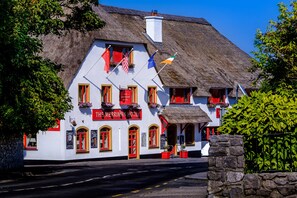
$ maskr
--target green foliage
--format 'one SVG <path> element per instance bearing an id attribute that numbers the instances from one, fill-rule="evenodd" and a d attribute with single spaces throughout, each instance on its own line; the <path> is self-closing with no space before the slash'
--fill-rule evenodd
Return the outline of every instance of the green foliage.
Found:
<path id="1" fill-rule="evenodd" d="M 297 95 L 292 92 L 278 89 L 275 94 L 271 91 L 266 93 L 260 92 L 252 92 L 250 97 L 245 96 L 238 101 L 223 117 L 223 125 L 218 129 L 223 133 L 244 135 L 245 150 L 246 156 L 247 172 L 258 168 L 263 170 L 276 169 L 287 170 L 291 159 L 296 165 L 297 161 L 297 155 L 288 155 L 296 153 L 297 149 Z M 280 134 L 280 137 L 274 136 L 270 137 L 269 134 Z M 283 136 L 284 132 L 290 132 L 289 135 Z"/>
<path id="2" fill-rule="evenodd" d="M 51 33 L 58 34 L 66 33 L 70 29 L 76 29 L 80 31 L 87 31 L 96 29 L 102 27 L 104 24 L 91 9 L 92 3 L 98 4 L 96 0 L 13 0 L 7 1 L 0 1 L 0 134 L 9 133 L 36 133 L 40 130 L 45 130 L 55 124 L 56 119 L 63 119 L 64 113 L 72 108 L 70 98 L 61 80 L 57 75 L 59 66 L 48 60 L 43 59 L 40 55 L 42 48 L 42 41 L 39 39 L 44 35 Z"/>
<path id="3" fill-rule="evenodd" d="M 258 50 L 252 53 L 256 56 L 252 61 L 253 65 L 250 71 L 255 71 L 259 72 L 258 80 L 262 81 L 261 82 L 261 89 L 265 91 L 274 90 L 281 87 L 289 85 L 293 87 L 296 92 L 297 86 L 297 43 L 297 2 L 293 1 L 291 5 L 291 9 L 287 8 L 283 3 L 279 4 L 279 11 L 280 13 L 277 21 L 270 21 L 268 28 L 266 33 L 262 33 L 259 29 L 257 32 L 255 42 L 255 46 Z"/>

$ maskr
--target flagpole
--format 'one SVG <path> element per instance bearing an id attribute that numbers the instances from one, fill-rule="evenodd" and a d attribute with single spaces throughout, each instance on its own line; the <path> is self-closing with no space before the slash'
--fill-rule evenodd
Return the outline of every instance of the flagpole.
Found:
<path id="1" fill-rule="evenodd" d="M 117 67 L 118 69 L 118 67 L 122 62 L 124 58 L 122 58 L 122 59 L 110 73 L 106 78 L 107 80 L 108 78 L 113 72 Z M 128 57 L 133 50 L 133 48 L 129 51 L 128 55 Z"/>
<path id="2" fill-rule="evenodd" d="M 142 70 L 146 65 L 146 62 L 141 68 L 135 75 L 136 76 L 132 77 L 132 80 L 136 79 L 135 78 Z M 156 50 L 153 54 L 158 52 L 158 50 Z"/>
<path id="3" fill-rule="evenodd" d="M 151 79 L 153 80 L 165 67 L 165 66 L 169 65 L 166 63 L 159 71 L 160 72 L 156 72 L 158 73 Z M 176 56 L 177 55 L 177 51 L 176 53 L 172 56 Z"/>
<path id="4" fill-rule="evenodd" d="M 95 65 L 95 64 L 99 62 L 100 59 L 101 61 L 102 56 L 102 54 L 100 57 L 93 65 L 87 72 L 84 76 L 84 77 L 87 76 L 87 75 L 90 71 Z M 106 51 L 107 50 L 112 46 L 110 45 L 109 44 L 108 48 L 106 48 L 104 52 L 102 53 L 103 55 Z"/>

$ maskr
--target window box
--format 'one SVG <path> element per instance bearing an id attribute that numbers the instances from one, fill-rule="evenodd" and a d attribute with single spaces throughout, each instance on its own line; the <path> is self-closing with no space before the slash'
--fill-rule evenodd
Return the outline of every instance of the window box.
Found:
<path id="1" fill-rule="evenodd" d="M 129 108 L 134 109 L 136 109 L 140 107 L 141 106 L 137 103 L 131 103 L 129 106 L 128 104 Z"/>
<path id="2" fill-rule="evenodd" d="M 209 103 L 207 104 L 208 108 L 215 108 L 217 106 L 224 107 L 228 107 L 229 105 L 229 103 L 222 102 L 218 102 L 216 103 Z"/>
<path id="3" fill-rule="evenodd" d="M 79 108 L 88 108 L 92 107 L 92 103 L 90 102 L 79 102 L 78 104 Z"/>
<path id="4" fill-rule="evenodd" d="M 160 105 L 156 103 L 148 103 L 148 106 L 151 108 L 156 108 L 160 107 Z"/>
<path id="5" fill-rule="evenodd" d="M 114 104 L 106 102 L 102 102 L 101 105 L 102 108 L 107 109 L 111 109 L 114 105 Z"/>

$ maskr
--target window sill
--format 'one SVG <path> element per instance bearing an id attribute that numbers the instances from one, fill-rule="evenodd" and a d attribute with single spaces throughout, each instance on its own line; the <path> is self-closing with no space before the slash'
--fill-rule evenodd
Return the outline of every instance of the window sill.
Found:
<path id="1" fill-rule="evenodd" d="M 159 146 L 152 146 L 150 147 L 148 148 L 150 149 L 159 149 Z"/>
<path id="2" fill-rule="evenodd" d="M 186 144 L 186 146 L 191 146 L 189 147 L 194 146 L 195 146 L 195 143 L 191 143 L 193 144 Z"/>
<path id="3" fill-rule="evenodd" d="M 111 152 L 113 150 L 109 149 L 103 149 L 105 150 L 100 149 L 100 152 Z"/>
<path id="4" fill-rule="evenodd" d="M 84 154 L 89 153 L 89 151 L 76 151 L 76 154 Z"/>
<path id="5" fill-rule="evenodd" d="M 24 148 L 24 150 L 33 151 L 38 151 L 38 149 L 36 148 L 30 148 L 26 147 L 28 148 Z"/>
<path id="6" fill-rule="evenodd" d="M 191 105 L 193 103 L 176 103 L 170 102 L 170 104 L 177 105 L 175 104 L 182 105 Z"/>

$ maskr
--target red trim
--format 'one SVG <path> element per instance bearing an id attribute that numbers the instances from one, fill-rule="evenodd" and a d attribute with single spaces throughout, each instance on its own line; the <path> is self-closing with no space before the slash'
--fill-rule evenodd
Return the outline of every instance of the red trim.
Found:
<path id="1" fill-rule="evenodd" d="M 60 120 L 56 120 L 56 126 L 54 127 L 48 128 L 48 131 L 60 131 Z"/>
<path id="2" fill-rule="evenodd" d="M 220 108 L 216 108 L 216 118 L 220 118 Z"/>
<path id="3" fill-rule="evenodd" d="M 165 134 L 164 133 L 167 129 L 169 125 L 168 121 L 162 116 L 160 115 L 159 117 L 161 121 L 161 134 Z"/>
<path id="4" fill-rule="evenodd" d="M 93 121 L 110 120 L 142 120 L 142 109 L 112 109 L 108 110 L 100 109 L 92 109 L 92 119 Z"/>

